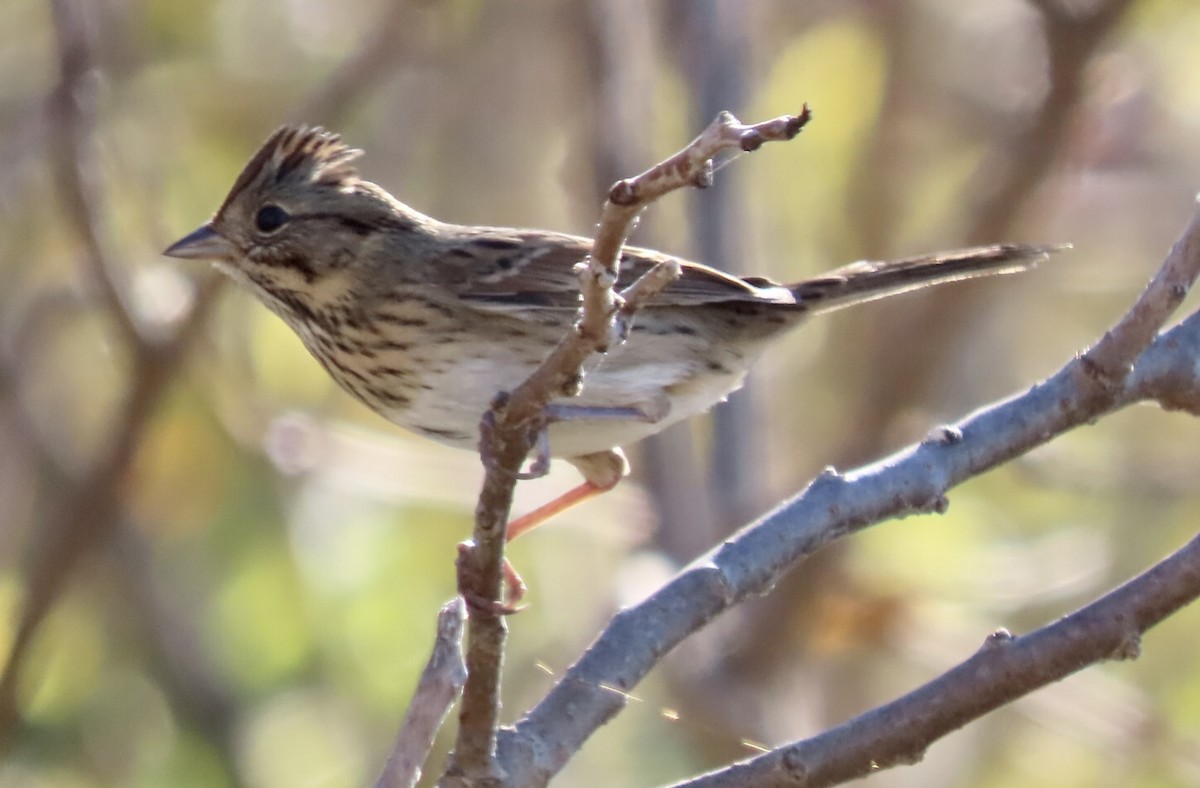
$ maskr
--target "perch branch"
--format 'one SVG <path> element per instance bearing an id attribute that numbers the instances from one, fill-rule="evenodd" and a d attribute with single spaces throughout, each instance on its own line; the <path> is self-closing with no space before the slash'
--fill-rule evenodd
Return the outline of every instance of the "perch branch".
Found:
<path id="1" fill-rule="evenodd" d="M 688 186 L 704 187 L 712 182 L 712 158 L 728 150 L 754 151 L 767 142 L 793 139 L 811 118 L 807 106 L 798 116 L 785 116 L 746 126 L 729 113 L 721 113 L 694 141 L 674 155 L 637 176 L 616 182 L 609 193 L 589 257 L 580 265 L 582 307 L 578 323 L 531 376 L 507 396 L 499 397 L 481 424 L 481 452 L 487 469 L 477 508 L 473 540 L 460 559 L 460 587 L 467 598 L 499 601 L 503 579 L 505 531 L 517 474 L 542 426 L 544 408 L 553 399 L 575 393 L 584 363 L 593 353 L 605 351 L 621 337 L 621 321 L 628 320 L 635 308 L 671 282 L 679 274 L 669 266 L 653 268 L 622 294 L 615 293 L 621 250 L 643 208 L 667 193 Z M 499 680 L 506 626 L 500 614 L 476 604 L 470 608 L 467 654 L 468 678 L 464 691 L 455 756 L 447 776 L 475 780 L 496 777 L 494 758 L 499 715 Z"/>

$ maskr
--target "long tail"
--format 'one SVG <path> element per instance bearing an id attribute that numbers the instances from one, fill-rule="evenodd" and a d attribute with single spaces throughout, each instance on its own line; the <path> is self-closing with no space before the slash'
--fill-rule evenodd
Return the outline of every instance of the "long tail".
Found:
<path id="1" fill-rule="evenodd" d="M 850 264 L 815 278 L 799 282 L 789 286 L 797 302 L 815 312 L 824 312 L 940 283 L 1021 271 L 1029 268 L 1070 245 L 1040 245 L 1004 244 L 972 248 L 887 262 L 862 261 Z"/>

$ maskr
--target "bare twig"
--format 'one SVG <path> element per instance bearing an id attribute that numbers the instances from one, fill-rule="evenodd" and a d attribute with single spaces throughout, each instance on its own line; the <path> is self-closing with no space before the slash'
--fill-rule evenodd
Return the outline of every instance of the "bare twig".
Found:
<path id="1" fill-rule="evenodd" d="M 406 788 L 416 785 L 437 733 L 466 678 L 466 667 L 463 660 L 461 637 L 466 615 L 465 607 L 461 598 L 456 598 L 443 606 L 438 616 L 437 632 L 432 653 L 418 683 L 396 742 L 383 773 L 376 784 L 376 788 Z"/>
<path id="2" fill-rule="evenodd" d="M 687 186 L 707 186 L 712 180 L 712 157 L 730 149 L 753 151 L 766 142 L 793 139 L 811 118 L 807 107 L 797 116 L 784 116 L 758 124 L 742 125 L 731 113 L 723 113 L 684 149 L 634 178 L 618 181 L 609 192 L 589 257 L 580 267 L 583 307 L 575 328 L 531 376 L 506 397 L 499 398 L 482 422 L 481 450 L 487 471 L 477 507 L 473 544 L 460 560 L 462 592 L 474 599 L 499 600 L 502 586 L 505 532 L 517 474 L 532 445 L 546 405 L 554 398 L 574 393 L 586 358 L 621 339 L 618 319 L 673 280 L 671 268 L 655 267 L 621 295 L 615 293 L 621 249 L 644 207 L 665 194 Z M 458 740 L 448 778 L 471 780 L 496 778 L 494 755 L 499 716 L 499 678 L 506 628 L 501 616 L 483 606 L 471 606 L 467 654 L 468 678 L 464 689 Z"/>
<path id="3" fill-rule="evenodd" d="M 811 738 L 780 747 L 756 757 L 678 785 L 693 788 L 730 788 L 749 785 L 798 786 L 809 788 L 834 785 L 882 769 L 919 762 L 931 743 L 986 713 L 1090 665 L 1113 659 L 1131 659 L 1139 656 L 1141 635 L 1160 621 L 1200 597 L 1200 535 L 1178 551 L 1130 581 L 1079 610 L 1027 635 L 1015 637 L 1002 629 L 992 634 L 971 658 L 909 694 Z"/>
<path id="4" fill-rule="evenodd" d="M 1108 397 L 1098 397 L 1083 358 L 1074 359 L 1052 377 L 1016 397 L 974 413 L 956 425 L 944 427 L 919 444 L 845 476 L 830 468 L 797 496 L 696 561 L 646 601 L 618 613 L 578 662 L 570 668 L 542 702 L 498 738 L 498 760 L 512 785 L 542 785 L 558 771 L 591 733 L 623 708 L 626 693 L 673 647 L 730 607 L 766 593 L 798 563 L 828 543 L 884 520 L 915 513 L 944 511 L 948 489 L 1114 409 L 1149 397 L 1161 397 L 1165 406 L 1200 412 L 1200 388 L 1193 360 L 1200 352 L 1200 315 L 1193 315 L 1178 327 L 1159 336 L 1135 364 L 1134 370 Z M 1177 244 L 1167 267 L 1175 271 L 1200 269 L 1200 222 L 1193 221 Z"/>
<path id="5" fill-rule="evenodd" d="M 1113 328 L 1083 355 L 1084 368 L 1106 388 L 1116 388 L 1128 374 L 1134 361 L 1148 345 L 1186 296 L 1200 272 L 1200 214 L 1197 214 L 1172 248 L 1170 254 L 1134 304 Z"/>
<path id="6" fill-rule="evenodd" d="M 1073 9 L 1074 18 L 1061 15 L 1043 25 L 1046 59 L 1045 94 L 1021 119 L 997 117 L 989 104 L 975 125 L 992 130 L 984 158 L 959 193 L 964 215 L 947 217 L 946 227 L 961 225 L 964 245 L 986 243 L 1028 233 L 1047 212 L 1029 211 L 1030 205 L 1054 200 L 1043 184 L 1054 184 L 1060 163 L 1079 140 L 1079 109 L 1089 89 L 1090 66 L 1129 6 L 1129 0 L 1099 0 L 1087 3 L 1056 3 Z M 906 414 L 945 404 L 948 369 L 965 354 L 982 312 L 994 311 L 996 290 L 968 285 L 948 290 L 933 289 L 900 302 L 886 301 L 853 318 L 860 330 L 834 334 L 828 358 L 851 360 L 838 364 L 839 376 L 850 375 L 847 429 L 826 461 L 854 465 L 879 456 Z M 930 123 L 927 64 L 926 7 L 911 3 L 874 3 L 866 16 L 884 53 L 884 95 L 849 188 L 849 213 L 854 219 L 855 253 L 868 259 L 887 259 L 911 202 L 913 145 L 922 146 L 928 135 L 912 136 L 912 121 Z M 768 671 L 787 675 L 792 655 L 777 647 L 777 620 L 802 601 L 827 594 L 829 574 L 838 572 L 840 549 L 826 550 L 791 576 L 768 598 L 740 613 L 752 623 L 738 629 L 739 651 L 755 658 L 735 662 L 727 670 L 746 677 Z M 898 352 L 897 337 L 930 337 L 917 352 Z M 752 717 L 751 702 L 770 703 L 770 699 L 750 690 L 743 705 Z M 696 683 L 709 687 L 739 687 L 738 681 L 706 682 L 702 678 Z M 987 352 L 985 341 L 968 355 Z"/>
<path id="7" fill-rule="evenodd" d="M 145 343 L 109 250 L 106 227 L 96 212 L 101 202 L 98 193 L 99 174 L 92 155 L 91 127 L 94 114 L 95 84 L 91 60 L 92 42 L 88 36 L 87 9 L 77 0 L 56 0 L 52 5 L 58 47 L 60 80 L 49 102 L 52 136 L 56 143 L 60 193 L 67 208 L 66 214 L 85 247 L 89 279 L 99 293 L 124 345 L 134 353 L 140 352 Z"/>
<path id="8" fill-rule="evenodd" d="M 181 364 L 213 305 L 219 286 L 214 278 L 200 291 L 191 311 L 170 339 L 144 357 L 119 415 L 115 418 L 102 455 L 61 503 L 54 517 L 43 527 L 40 541 L 44 551 L 37 555 L 26 579 L 21 613 L 0 678 L 0 750 L 6 744 L 17 722 L 16 692 L 18 680 L 35 634 L 65 586 L 66 581 L 79 558 L 109 533 L 117 520 L 124 477 L 158 402 Z"/>

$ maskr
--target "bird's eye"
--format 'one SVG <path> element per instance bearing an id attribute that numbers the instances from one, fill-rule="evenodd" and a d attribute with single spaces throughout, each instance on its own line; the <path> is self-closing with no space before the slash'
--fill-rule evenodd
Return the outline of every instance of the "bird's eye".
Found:
<path id="1" fill-rule="evenodd" d="M 255 224 L 258 230 L 265 233 L 270 233 L 276 231 L 286 223 L 290 217 L 288 213 L 278 205 L 268 204 L 260 209 L 255 216 Z"/>

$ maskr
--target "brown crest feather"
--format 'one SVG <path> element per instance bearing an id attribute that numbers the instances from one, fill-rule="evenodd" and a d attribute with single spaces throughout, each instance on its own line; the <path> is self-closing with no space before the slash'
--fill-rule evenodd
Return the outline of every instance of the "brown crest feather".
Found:
<path id="1" fill-rule="evenodd" d="M 307 181 L 316 184 L 338 188 L 347 187 L 358 180 L 358 173 L 352 164 L 363 152 L 344 143 L 339 135 L 318 126 L 286 125 L 276 130 L 252 157 L 239 175 L 218 212 L 223 212 L 227 205 L 252 185 L 272 181 L 279 183 L 289 180 Z"/>

